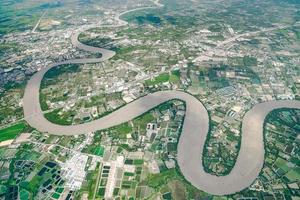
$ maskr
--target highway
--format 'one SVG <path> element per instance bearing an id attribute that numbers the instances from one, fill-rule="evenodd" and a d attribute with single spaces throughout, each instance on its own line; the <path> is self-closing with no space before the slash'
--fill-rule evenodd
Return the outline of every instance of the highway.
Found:
<path id="1" fill-rule="evenodd" d="M 83 134 L 94 131 L 109 128 L 131 120 L 137 117 L 158 105 L 169 100 L 178 99 L 186 102 L 186 114 L 181 135 L 179 140 L 177 161 L 181 171 L 186 179 L 193 185 L 199 189 L 211 194 L 218 195 L 224 195 L 238 192 L 248 187 L 256 178 L 263 167 L 264 159 L 264 153 L 263 128 L 264 120 L 268 113 L 275 109 L 282 108 L 295 108 L 300 109 L 300 101 L 275 101 L 267 102 L 255 105 L 251 110 L 247 112 L 243 119 L 242 128 L 242 135 L 241 148 L 235 166 L 228 175 L 220 177 L 206 173 L 202 165 L 202 158 L 203 150 L 209 127 L 209 116 L 207 111 L 203 104 L 195 97 L 182 91 L 159 91 L 140 98 L 113 112 L 99 119 L 84 124 L 65 126 L 54 124 L 50 122 L 45 118 L 39 102 L 39 95 L 41 82 L 46 72 L 52 68 L 60 65 L 74 63 L 80 64 L 101 62 L 109 59 L 115 55 L 115 52 L 101 48 L 93 47 L 82 44 L 78 41 L 78 36 L 80 32 L 76 32 L 71 39 L 74 46 L 87 51 L 101 53 L 102 57 L 98 58 L 74 59 L 52 64 L 42 69 L 33 75 L 26 86 L 23 100 L 24 116 L 27 122 L 33 127 L 42 132 L 57 135 L 74 135 Z"/>

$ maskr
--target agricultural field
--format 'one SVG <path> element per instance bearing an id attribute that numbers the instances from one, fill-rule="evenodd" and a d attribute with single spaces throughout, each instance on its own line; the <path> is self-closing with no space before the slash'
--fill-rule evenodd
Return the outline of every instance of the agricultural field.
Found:
<path id="1" fill-rule="evenodd" d="M 21 122 L 21 123 L 16 124 L 7 128 L 1 129 L 0 132 L 0 142 L 3 141 L 9 140 L 13 139 L 23 131 L 26 129 L 27 125 L 25 122 Z"/>

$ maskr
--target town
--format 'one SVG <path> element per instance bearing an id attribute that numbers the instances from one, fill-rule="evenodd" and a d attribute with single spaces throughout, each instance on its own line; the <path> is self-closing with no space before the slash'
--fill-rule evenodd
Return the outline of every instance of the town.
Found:
<path id="1" fill-rule="evenodd" d="M 261 11 L 251 10 L 248 2 L 238 1 L 234 3 L 226 2 L 226 6 L 218 2 L 193 3 L 193 9 L 183 2 L 174 3 L 167 1 L 163 5 L 158 1 L 129 1 L 125 4 L 118 3 L 89 5 L 56 5 L 44 10 L 27 31 L 0 34 L 0 199 L 126 199 L 298 199 L 300 195 L 299 146 L 300 110 L 286 108 L 272 111 L 265 119 L 263 130 L 265 147 L 265 160 L 260 174 L 248 188 L 237 193 L 224 196 L 215 196 L 200 190 L 187 181 L 178 164 L 178 145 L 187 112 L 186 102 L 176 99 L 165 102 L 129 121 L 109 128 L 71 136 L 54 135 L 40 131 L 29 125 L 23 111 L 23 100 L 26 84 L 33 74 L 50 65 L 70 59 L 101 58 L 101 54 L 84 51 L 72 45 L 71 38 L 77 30 L 85 30 L 79 34 L 78 41 L 83 44 L 116 52 L 116 56 L 102 62 L 81 64 L 71 63 L 55 66 L 47 71 L 41 81 L 39 99 L 43 115 L 51 123 L 66 126 L 85 124 L 104 117 L 147 95 L 160 91 L 179 90 L 192 95 L 204 105 L 209 115 L 209 130 L 203 151 L 202 164 L 205 172 L 219 177 L 228 175 L 234 168 L 241 146 L 243 117 L 254 105 L 275 100 L 300 100 L 299 44 L 300 39 L 299 4 L 277 4 L 266 1 L 252 1 Z M 256 17 L 255 12 L 263 13 Z"/>

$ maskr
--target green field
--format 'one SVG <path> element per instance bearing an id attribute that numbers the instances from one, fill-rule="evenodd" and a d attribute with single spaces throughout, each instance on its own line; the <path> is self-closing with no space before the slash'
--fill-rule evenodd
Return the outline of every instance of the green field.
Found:
<path id="1" fill-rule="evenodd" d="M 92 199 L 95 189 L 97 181 L 96 181 L 99 171 L 100 170 L 102 169 L 100 165 L 99 167 L 99 163 L 97 163 L 96 169 L 92 171 L 89 171 L 86 178 L 87 181 L 84 183 L 81 189 L 81 191 L 82 193 L 87 192 L 89 197 L 87 198 Z"/>
<path id="2" fill-rule="evenodd" d="M 69 119 L 70 117 L 69 113 L 63 113 L 65 114 L 61 116 L 58 114 L 61 110 L 59 109 L 57 109 L 51 112 L 47 113 L 44 115 L 46 119 L 53 123 L 61 125 L 71 125 L 72 123 L 73 122 Z"/>
<path id="3" fill-rule="evenodd" d="M 130 172 L 126 172 L 125 171 L 124 176 L 134 176 L 135 174 Z"/>
<path id="4" fill-rule="evenodd" d="M 124 139 L 126 138 L 126 135 L 132 132 L 132 128 L 130 124 L 127 122 L 128 123 L 124 123 L 111 128 L 110 131 L 111 129 L 110 135 L 111 133 L 111 137 L 115 138 Z"/>
<path id="5" fill-rule="evenodd" d="M 5 42 L 7 43 L 1 43 L 0 46 L 0 57 L 1 57 L 8 53 L 9 52 L 19 52 L 20 50 L 20 48 L 18 44 L 16 43 L 11 43 Z"/>
<path id="6" fill-rule="evenodd" d="M 23 189 L 21 189 L 20 194 L 20 200 L 26 200 L 30 199 L 30 195 L 29 192 Z"/>
<path id="7" fill-rule="evenodd" d="M 0 130 L 0 142 L 13 139 L 24 130 L 27 126 L 26 124 L 22 122 L 4 129 Z"/>
<path id="8" fill-rule="evenodd" d="M 153 121 L 155 119 L 151 112 L 148 112 L 139 117 L 134 120 L 134 122 L 135 126 L 146 127 L 147 123 L 149 123 Z"/>
<path id="9" fill-rule="evenodd" d="M 61 194 L 63 192 L 64 188 L 57 188 L 56 191 L 57 193 Z"/>
<path id="10" fill-rule="evenodd" d="M 60 195 L 61 194 L 55 193 L 52 195 L 52 198 L 57 199 L 59 199 Z"/>
<path id="11" fill-rule="evenodd" d="M 102 198 L 105 194 L 105 188 L 99 188 L 98 193 Z"/>
<path id="12" fill-rule="evenodd" d="M 30 181 L 28 185 L 28 189 L 31 191 L 36 191 L 39 186 L 39 184 L 40 186 L 43 180 L 43 177 L 38 176 L 34 176 L 34 178 Z"/>
<path id="13" fill-rule="evenodd" d="M 144 161 L 143 159 L 136 159 L 138 160 L 134 160 L 133 163 L 135 165 L 141 165 L 145 162 Z"/>
<path id="14" fill-rule="evenodd" d="M 131 132 L 132 131 L 132 127 L 128 124 L 130 123 L 123 123 L 123 124 L 116 126 L 115 129 L 120 135 L 125 135 Z"/>
<path id="15" fill-rule="evenodd" d="M 297 181 L 300 180 L 300 168 L 295 168 L 297 169 L 290 170 L 286 175 L 286 176 L 289 180 L 293 182 L 293 181 Z"/>
<path id="16" fill-rule="evenodd" d="M 98 156 L 101 156 L 101 158 L 104 154 L 104 147 L 100 146 L 98 147 L 96 147 L 94 151 L 94 154 Z"/>
<path id="17" fill-rule="evenodd" d="M 7 191 L 7 187 L 4 185 L 0 185 L 0 195 L 5 193 Z"/>
<path id="18" fill-rule="evenodd" d="M 280 168 L 284 171 L 286 172 L 289 171 L 290 167 L 287 166 L 287 161 L 283 160 L 282 158 L 278 158 L 275 163 L 276 166 Z"/>
<path id="19" fill-rule="evenodd" d="M 145 81 L 145 84 L 149 86 L 155 85 L 167 82 L 170 80 L 170 75 L 167 73 L 163 73 L 165 74 L 161 74 L 153 79 L 154 80 L 150 80 L 150 79 Z M 176 77 L 172 77 L 173 80 Z"/>
<path id="20" fill-rule="evenodd" d="M 172 74 L 169 79 L 170 82 L 172 83 L 179 84 L 180 82 L 180 77 L 176 76 L 177 75 Z"/>
<path id="21" fill-rule="evenodd" d="M 171 169 L 173 170 L 168 170 L 158 174 L 151 175 L 148 177 L 147 182 L 148 186 L 155 188 L 157 188 L 165 184 L 170 180 L 172 179 L 176 179 L 178 176 L 178 175 L 175 169 Z"/>

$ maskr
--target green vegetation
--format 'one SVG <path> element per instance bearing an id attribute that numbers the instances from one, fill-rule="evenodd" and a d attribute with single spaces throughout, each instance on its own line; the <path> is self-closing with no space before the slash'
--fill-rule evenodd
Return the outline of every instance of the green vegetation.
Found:
<path id="1" fill-rule="evenodd" d="M 175 84 L 179 84 L 180 82 L 180 70 L 174 70 L 173 72 L 172 70 L 169 80 L 170 82 Z"/>
<path id="2" fill-rule="evenodd" d="M 268 114 L 265 120 L 264 131 L 264 138 L 266 150 L 265 155 L 266 159 L 264 165 L 260 178 L 264 186 L 268 185 L 268 186 L 272 188 L 276 186 L 276 182 L 280 182 L 286 187 L 300 178 L 300 162 L 296 152 L 299 152 L 299 145 L 297 145 L 299 141 L 297 138 L 299 136 L 300 126 L 299 127 L 300 121 L 300 110 L 290 109 L 277 109 Z M 285 190 L 285 196 L 289 199 L 300 194 L 298 190 L 293 189 L 289 188 L 288 190 Z M 266 175 L 266 172 L 273 172 L 270 174 Z M 270 186 L 269 183 L 275 183 Z M 272 173 L 276 171 L 276 174 Z"/>
<path id="3" fill-rule="evenodd" d="M 215 41 L 221 41 L 225 40 L 224 36 L 222 35 L 217 35 L 213 36 L 208 36 L 208 39 Z"/>
<path id="4" fill-rule="evenodd" d="M 101 156 L 101 158 L 104 154 L 104 149 L 105 151 L 104 147 L 100 146 L 98 147 L 96 147 L 94 151 L 94 154 L 98 156 Z"/>
<path id="5" fill-rule="evenodd" d="M 33 28 L 38 21 L 42 14 L 46 10 L 53 10 L 60 7 L 64 5 L 63 3 L 59 2 L 51 2 L 50 0 L 38 1 L 31 1 L 11 0 L 4 1 L 0 1 L 0 35 L 16 32 L 20 32 L 28 30 Z M 51 11 L 50 13 L 49 15 L 51 15 Z"/>
<path id="6" fill-rule="evenodd" d="M 213 90 L 222 89 L 222 88 L 230 86 L 230 83 L 231 79 L 226 76 L 226 72 L 230 72 L 234 73 L 234 77 L 240 76 L 238 77 L 244 77 L 241 81 L 244 85 L 246 81 L 247 82 L 254 84 L 260 84 L 261 80 L 257 73 L 254 72 L 251 68 L 251 67 L 244 66 L 244 64 L 240 65 L 239 61 L 241 60 L 239 59 L 235 59 L 227 58 L 231 61 L 229 61 L 229 65 L 221 65 L 217 67 L 212 67 L 208 69 L 201 69 L 199 75 L 199 81 L 202 87 L 206 86 L 206 85 Z M 206 77 L 210 78 L 208 82 L 205 81 L 205 77 Z M 236 80 L 234 81 L 238 81 L 240 80 Z"/>
<path id="7" fill-rule="evenodd" d="M 53 123 L 61 125 L 71 125 L 72 123 L 73 122 L 69 119 L 68 115 L 69 117 L 68 113 L 64 113 L 64 115 L 59 115 L 59 114 L 61 111 L 61 109 L 56 109 L 58 110 L 55 110 L 51 112 L 49 112 L 44 115 L 46 119 Z"/>
<path id="8" fill-rule="evenodd" d="M 133 53 L 133 52 L 138 51 L 143 51 L 144 53 L 149 51 L 153 49 L 152 47 L 148 45 L 149 46 L 145 45 L 135 45 L 137 46 L 132 46 L 120 47 L 116 49 L 116 55 L 112 58 L 115 60 L 122 59 L 126 60 L 130 59 L 127 57 Z"/>
<path id="9" fill-rule="evenodd" d="M 86 33 L 81 33 L 78 38 L 79 41 L 84 44 L 91 46 L 102 48 L 109 49 L 115 51 L 119 49 L 119 48 L 116 44 L 115 46 L 115 41 L 113 39 L 106 37 L 98 37 L 100 36 L 91 39 L 89 35 Z"/>
<path id="10" fill-rule="evenodd" d="M 126 172 L 125 171 L 124 176 L 134 176 L 136 174 L 134 173 Z"/>
<path id="11" fill-rule="evenodd" d="M 36 151 L 33 151 L 32 149 L 32 145 L 28 144 L 24 144 L 21 149 L 21 151 L 18 151 L 18 152 L 16 156 L 17 159 L 23 160 L 27 160 L 34 161 L 34 162 L 38 161 L 41 155 L 41 153 Z"/>
<path id="12" fill-rule="evenodd" d="M 114 128 L 114 130 L 120 134 L 120 135 L 124 135 L 130 133 L 132 131 L 132 127 L 128 124 L 130 123 L 124 123 L 120 125 L 119 125 Z"/>
<path id="13" fill-rule="evenodd" d="M 52 198 L 57 199 L 59 199 L 60 195 L 61 194 L 54 193 L 52 196 Z"/>
<path id="14" fill-rule="evenodd" d="M 295 39 L 300 40 L 300 30 L 292 31 L 288 28 L 258 34 L 256 38 L 251 34 L 238 40 L 232 45 L 225 46 L 233 52 L 244 52 L 256 55 L 262 62 L 251 56 L 232 57 L 222 63 L 207 61 L 198 66 L 198 62 L 192 62 L 200 53 L 216 45 L 202 42 L 202 29 L 214 32 L 207 38 L 216 42 L 221 41 L 233 35 L 230 28 L 232 28 L 236 35 L 259 29 L 265 29 L 280 24 L 287 26 L 293 24 L 295 19 L 299 19 L 300 12 L 292 13 L 298 0 L 245 1 L 223 2 L 215 6 L 215 2 L 210 2 L 199 5 L 193 1 L 171 0 L 161 0 L 165 7 L 158 9 L 141 10 L 128 13 L 122 17 L 134 24 L 124 27 L 114 27 L 107 31 L 115 38 L 95 37 L 90 33 L 97 30 L 90 30 L 78 37 L 80 41 L 89 45 L 108 48 L 116 51 L 117 55 L 109 62 L 102 66 L 104 73 L 94 74 L 95 68 L 88 65 L 82 68 L 77 65 L 64 65 L 55 67 L 47 72 L 41 84 L 40 102 L 43 111 L 50 110 L 48 100 L 58 106 L 63 102 L 68 102 L 74 111 L 65 112 L 59 108 L 48 112 L 45 116 L 51 122 L 63 125 L 69 125 L 99 118 L 111 112 L 122 100 L 122 93 L 104 94 L 106 90 L 101 87 L 99 95 L 91 97 L 89 101 L 85 102 L 89 88 L 95 89 L 91 83 L 105 73 L 115 73 L 111 67 L 122 65 L 127 61 L 137 66 L 144 66 L 140 70 L 149 73 L 159 70 L 159 66 L 165 66 L 168 70 L 176 64 L 181 68 L 168 73 L 164 73 L 150 80 L 144 81 L 146 86 L 141 94 L 159 90 L 162 85 L 169 82 L 175 87 L 191 92 L 198 98 L 205 99 L 205 103 L 212 107 L 216 103 L 225 103 L 225 97 L 216 97 L 216 90 L 229 86 L 246 89 L 236 93 L 251 93 L 239 100 L 244 104 L 250 105 L 249 98 L 258 100 L 268 88 L 267 75 L 254 73 L 263 65 L 267 68 L 271 65 L 281 63 L 289 67 L 288 71 L 279 71 L 285 67 L 279 67 L 269 75 L 282 75 L 287 87 L 298 79 L 299 70 L 294 73 L 294 54 L 287 51 L 290 46 L 299 53 Z M 167 168 L 176 157 L 178 140 L 184 119 L 181 106 L 171 102 L 167 102 L 126 123 L 104 130 L 97 131 L 93 139 L 93 143 L 86 146 L 81 152 L 104 157 L 105 150 L 112 150 L 111 160 L 123 154 L 126 159 L 125 163 L 136 169 L 133 173 L 117 170 L 117 181 L 114 193 L 116 199 L 138 199 L 244 199 L 240 197 L 256 197 L 260 199 L 294 199 L 300 196 L 299 186 L 300 172 L 299 150 L 300 116 L 299 111 L 283 110 L 272 112 L 265 121 L 266 162 L 260 176 L 256 179 L 264 192 L 252 188 L 226 197 L 213 197 L 203 193 L 186 182 L 178 167 L 170 170 Z M 18 185 L 20 190 L 20 199 L 35 199 L 37 194 L 48 180 L 52 181 L 59 174 L 54 174 L 48 169 L 40 176 L 42 159 L 52 157 L 64 162 L 71 154 L 58 146 L 50 149 L 37 147 L 33 142 L 21 146 L 12 160 L 7 155 L 14 155 L 14 147 L 0 149 L 3 163 L 0 170 L 2 176 L 2 166 L 9 165 L 9 181 L 1 181 L 0 196 L 7 191 L 10 185 Z M 232 132 L 239 129 L 231 125 L 232 120 L 238 126 L 237 118 L 230 120 L 229 106 L 214 113 L 215 121 L 210 124 L 210 129 L 215 127 L 222 132 L 220 139 L 224 144 L 214 143 L 208 144 L 212 136 L 208 137 L 205 145 L 212 147 L 204 150 L 204 162 L 205 170 L 219 175 L 229 173 L 234 164 L 239 148 L 240 137 Z M 31 9 L 14 7 L 15 3 L 26 6 L 27 1 L 9 0 L 0 3 L 0 34 L 32 28 L 43 11 L 56 6 L 60 7 L 61 2 L 43 3 L 30 2 L 38 6 Z M 104 196 L 110 167 L 102 170 L 100 163 L 96 165 L 96 170 L 90 170 L 91 156 L 86 166 L 88 174 L 80 191 L 73 191 L 77 200 L 77 193 L 89 193 L 88 199 L 92 199 L 94 192 L 97 200 Z M 35 141 L 46 145 L 56 142 L 70 150 L 87 137 L 72 137 L 45 136 L 35 131 L 32 135 Z M 0 141 L 15 137 L 26 129 L 21 123 L 0 131 Z M 0 46 L 0 56 L 6 56 L 10 51 L 19 53 L 22 49 L 17 44 L 4 41 Z M 1 111 L 0 121 L 4 121 L 8 112 L 20 119 L 21 108 L 11 110 L 17 106 L 8 103 Z M 152 142 L 145 133 L 148 122 L 158 123 L 159 131 Z M 23 159 L 34 163 L 28 173 L 15 168 L 14 164 Z M 64 189 L 62 184 L 53 188 L 46 198 L 59 199 Z M 138 72 L 129 70 L 123 75 L 123 68 L 117 76 L 129 83 Z M 150 175 L 149 160 L 150 155 L 157 164 L 161 173 Z M 268 42 L 272 43 L 271 49 L 276 49 L 276 55 L 268 56 Z M 228 124 L 217 126 L 217 122 L 224 118 L 228 119 Z M 78 75 L 82 70 L 87 72 L 77 79 L 66 84 L 71 79 Z M 292 89 L 298 99 L 299 84 L 295 84 Z M 80 101 L 73 104 L 68 96 L 79 97 Z M 79 0 L 83 4 L 93 4 L 91 0 Z M 122 39 L 137 41 L 130 43 L 116 41 Z M 251 48 L 256 46 L 265 52 L 256 52 Z M 134 154 L 141 151 L 145 153 L 144 157 Z M 66 9 L 71 17 L 74 13 L 72 9 Z M 181 67 L 181 61 L 187 62 L 187 67 Z M 102 175 L 98 185 L 97 175 Z M 15 94 L 4 100 L 14 99 Z M 221 167 L 211 164 L 220 162 Z M 292 8 L 285 5 L 289 3 L 293 3 Z M 276 88 L 271 87 L 276 96 Z M 260 79 L 263 78 L 261 91 Z M 199 39 L 199 44 L 192 44 Z M 266 8 L 273 12 L 265 12 Z M 262 59 L 271 58 L 267 62 Z M 223 50 L 221 45 L 217 50 Z M 190 87 L 195 87 L 193 93 Z M 85 13 L 93 12 L 88 9 Z M 13 24 L 12 20 L 20 23 Z M 147 45 L 152 41 L 154 45 Z M 78 82 L 85 84 L 78 86 Z M 70 23 L 61 23 L 67 26 Z M 215 98 L 210 98 L 211 93 Z M 278 5 L 285 9 L 279 9 Z M 135 159 L 141 157 L 146 159 Z"/>
<path id="15" fill-rule="evenodd" d="M 127 134 L 132 132 L 132 128 L 130 124 L 127 122 L 128 123 L 124 123 L 114 127 L 108 129 L 110 133 L 110 136 L 114 138 L 125 139 Z"/>
<path id="16" fill-rule="evenodd" d="M 147 180 L 147 182 L 149 186 L 154 188 L 158 188 L 164 185 L 170 181 L 171 179 L 175 179 L 179 175 L 177 171 L 174 169 L 172 170 L 168 170 L 158 174 L 150 175 L 149 176 Z"/>
<path id="17" fill-rule="evenodd" d="M 99 188 L 98 192 L 99 196 L 104 197 L 105 193 L 105 188 Z"/>
<path id="18" fill-rule="evenodd" d="M 40 104 L 42 111 L 43 111 L 49 110 L 48 104 L 46 102 L 47 98 L 45 94 L 41 93 L 40 94 Z"/>
<path id="19" fill-rule="evenodd" d="M 81 193 L 86 192 L 88 193 L 88 198 L 91 199 L 93 198 L 93 196 L 95 189 L 97 181 L 98 174 L 101 169 L 102 171 L 102 168 L 98 162 L 96 168 L 96 169 L 92 171 L 88 171 L 86 178 L 87 181 L 85 182 L 84 183 L 80 191 Z"/>
<path id="20" fill-rule="evenodd" d="M 30 193 L 24 189 L 21 189 L 20 192 L 20 200 L 29 200 L 30 198 Z"/>
<path id="21" fill-rule="evenodd" d="M 262 184 L 262 187 L 267 188 L 271 190 L 279 185 L 278 183 L 282 184 L 285 189 L 277 188 L 278 193 L 284 192 L 284 197 L 288 199 L 299 195 L 299 190 L 290 188 L 289 186 L 299 180 L 300 174 L 300 163 L 297 152 L 299 152 L 298 138 L 300 129 L 300 118 L 299 120 L 300 110 L 288 109 L 279 109 L 271 112 L 266 118 L 264 128 L 265 154 L 265 161 L 264 166 L 257 180 Z M 203 164 L 207 172 L 212 173 L 216 173 L 217 168 L 211 168 L 209 169 L 211 162 L 219 162 L 220 158 L 227 160 L 223 162 L 223 166 L 230 170 L 235 163 L 230 161 L 233 155 L 226 155 L 226 150 L 220 145 L 216 145 L 220 151 L 219 156 L 213 157 L 207 154 L 208 150 L 204 148 L 204 157 Z M 257 191 L 253 191 L 246 189 L 235 195 L 230 195 L 230 198 L 236 199 L 242 196 L 253 196 L 258 197 L 263 195 L 266 196 L 270 195 L 268 192 L 264 193 Z M 238 139 L 228 133 L 226 133 L 227 139 L 236 141 Z M 205 145 L 207 147 L 207 139 Z M 215 125 L 213 124 L 212 129 Z"/>
<path id="22" fill-rule="evenodd" d="M 54 67 L 47 71 L 41 82 L 40 91 L 40 95 L 39 95 L 41 107 L 42 110 L 45 111 L 49 109 L 48 104 L 45 102 L 54 94 L 46 92 L 48 93 L 43 92 L 48 88 L 48 87 L 57 83 L 59 79 L 59 75 L 60 76 L 70 73 L 75 73 L 80 71 L 80 66 L 76 64 L 71 64 L 67 65 L 63 65 Z M 59 116 L 58 113 L 62 110 L 58 109 L 44 115 L 49 121 L 62 125 L 69 125 L 73 122 L 65 119 L 70 117 L 74 113 L 68 113 L 63 116 Z M 63 101 L 67 99 L 67 95 L 63 95 L 53 99 L 54 102 Z"/>
<path id="23" fill-rule="evenodd" d="M 145 83 L 147 86 L 150 86 L 159 84 L 167 82 L 170 80 L 170 75 L 168 73 L 165 73 L 161 74 L 158 76 L 153 79 L 155 80 L 146 80 Z M 173 80 L 175 77 L 174 75 Z"/>
<path id="24" fill-rule="evenodd" d="M 20 101 L 23 96 L 26 83 L 25 81 L 21 83 L 11 82 L 5 85 L 4 86 L 4 90 L 0 90 L 0 100 L 1 104 L 0 109 L 0 122 L 3 126 L 5 124 L 12 123 L 13 122 L 12 118 L 18 120 L 22 119 L 24 117 L 23 110 L 23 109 L 20 104 Z"/>
<path id="25" fill-rule="evenodd" d="M 295 168 L 297 169 L 293 169 L 289 171 L 286 175 L 287 178 L 292 182 L 300 180 L 300 167 Z"/>
<path id="26" fill-rule="evenodd" d="M 223 28 L 220 24 L 215 23 L 217 24 L 210 25 L 208 28 L 209 31 L 214 32 L 220 32 L 224 29 Z"/>
<path id="27" fill-rule="evenodd" d="M 41 89 L 45 88 L 50 85 L 55 84 L 57 81 L 58 76 L 63 74 L 70 73 L 75 73 L 80 71 L 80 65 L 76 64 L 65 64 L 67 65 L 62 65 L 54 67 L 47 71 L 43 78 L 42 82 L 41 83 Z"/>
<path id="28" fill-rule="evenodd" d="M 248 56 L 244 56 L 243 58 L 243 62 L 244 66 L 256 66 L 258 63 L 256 58 Z"/>
<path id="29" fill-rule="evenodd" d="M 4 194 L 7 190 L 7 187 L 4 185 L 0 185 L 0 195 Z"/>
<path id="30" fill-rule="evenodd" d="M 257 58 L 248 56 L 243 56 L 245 57 L 229 57 L 228 60 L 230 61 L 228 61 L 231 65 L 239 67 L 246 67 L 253 66 L 257 66 L 258 63 Z"/>
<path id="31" fill-rule="evenodd" d="M 131 12 L 126 14 L 122 16 L 123 19 L 131 23 L 136 23 L 140 25 L 146 24 L 150 24 L 158 26 L 161 25 L 162 21 L 160 17 L 155 14 L 154 14 L 152 9 L 148 9 L 150 10 L 142 10 L 134 12 Z"/>
<path id="32" fill-rule="evenodd" d="M 13 139 L 23 131 L 27 126 L 24 122 L 22 122 L 17 124 L 4 129 L 0 130 L 0 142 L 3 141 L 9 140 Z"/>
<path id="33" fill-rule="evenodd" d="M 12 53 L 17 53 L 20 49 L 19 45 L 16 43 L 12 43 L 2 42 L 4 43 L 0 43 L 0 57 L 1 59 L 4 55 L 5 57 L 5 54 Z"/>
<path id="34" fill-rule="evenodd" d="M 293 27 L 291 30 L 295 35 L 297 41 L 300 41 L 300 29 L 296 27 Z M 300 18 L 300 10 L 299 12 L 299 20 Z"/>
<path id="35" fill-rule="evenodd" d="M 172 193 L 173 197 L 178 195 L 179 196 L 185 196 L 185 191 L 187 195 L 185 199 L 192 199 L 196 196 L 200 196 L 203 197 L 207 196 L 206 194 L 198 190 L 193 186 L 185 180 L 178 167 L 178 165 L 175 169 L 167 170 L 160 173 L 159 174 L 149 175 L 146 180 L 148 186 L 152 187 L 157 191 L 162 190 L 160 189 L 166 186 L 164 185 L 170 184 L 170 188 L 172 189 L 175 187 L 179 189 L 178 191 Z M 179 186 L 178 184 L 174 185 L 172 185 L 178 181 L 182 184 Z"/>
<path id="36" fill-rule="evenodd" d="M 197 23 L 195 23 L 197 19 L 193 16 L 189 15 L 177 15 L 173 13 L 168 13 L 169 9 L 173 10 L 175 8 L 172 8 L 168 6 L 167 6 L 163 9 L 148 9 L 127 13 L 121 17 L 121 18 L 130 23 L 134 23 L 140 25 L 148 25 L 148 24 L 159 27 L 162 26 L 166 27 L 167 26 L 175 26 L 178 28 L 189 28 L 195 25 Z"/>
<path id="37" fill-rule="evenodd" d="M 26 189 L 27 189 L 32 192 L 35 193 L 37 193 L 39 187 L 42 183 L 43 179 L 43 177 L 39 176 L 35 176 L 28 184 L 26 187 Z"/>
<path id="38" fill-rule="evenodd" d="M 50 187 L 54 189 L 58 188 L 59 184 L 61 183 L 61 179 L 59 167 L 56 163 L 51 161 L 47 161 L 43 166 L 40 162 L 35 169 L 39 169 L 32 179 L 30 180 L 27 179 L 20 183 L 20 187 L 27 190 L 29 192 L 34 196 L 37 195 L 40 189 Z"/>
<path id="39" fill-rule="evenodd" d="M 151 112 L 148 112 L 139 117 L 135 119 L 134 120 L 133 122 L 136 126 L 141 127 L 146 127 L 146 125 L 150 122 L 151 122 L 155 119 Z"/>
<path id="40" fill-rule="evenodd" d="M 57 193 L 61 194 L 64 190 L 64 188 L 57 188 L 56 191 Z"/>
<path id="41" fill-rule="evenodd" d="M 143 159 L 137 159 L 139 160 L 134 160 L 133 163 L 135 165 L 141 165 L 145 162 L 144 161 Z"/>
<path id="42" fill-rule="evenodd" d="M 287 172 L 290 168 L 291 167 L 287 166 L 287 161 L 282 159 L 283 158 L 278 158 L 275 163 L 276 166 L 280 168 L 284 171 Z"/>
<path id="43" fill-rule="evenodd" d="M 219 72 L 221 71 L 225 71 L 225 69 L 221 67 L 219 68 L 211 68 L 206 72 L 208 77 L 210 81 L 208 82 L 208 86 L 213 90 L 220 89 L 229 86 L 229 80 L 225 77 L 220 77 Z"/>
<path id="44" fill-rule="evenodd" d="M 101 140 L 102 136 L 100 131 L 96 131 L 96 132 L 93 139 L 93 143 L 94 144 L 88 145 L 84 148 L 82 152 L 96 155 L 101 156 L 103 156 L 105 149 L 101 144 Z"/>

